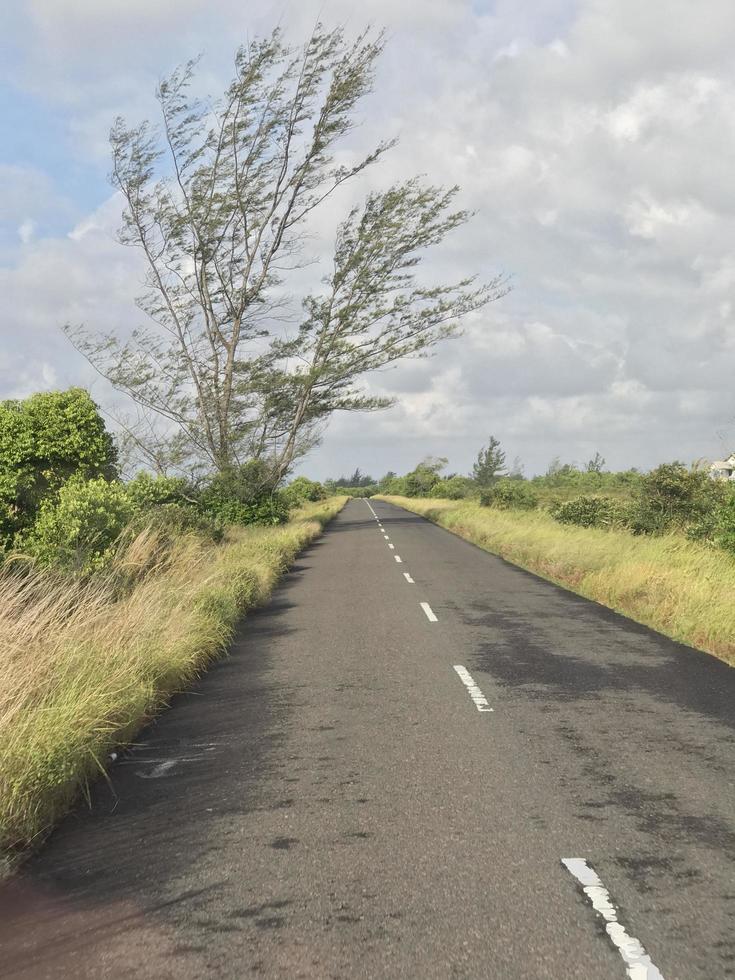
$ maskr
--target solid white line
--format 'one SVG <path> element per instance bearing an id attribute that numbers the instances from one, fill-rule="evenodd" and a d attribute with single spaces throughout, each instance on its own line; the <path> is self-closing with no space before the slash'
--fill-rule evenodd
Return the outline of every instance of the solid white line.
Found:
<path id="1" fill-rule="evenodd" d="M 389 543 L 388 545 L 389 549 L 393 550 L 395 549 L 395 545 L 393 543 Z"/>
<path id="2" fill-rule="evenodd" d="M 395 557 L 395 561 L 398 563 L 402 563 L 402 560 L 400 556 L 397 555 L 393 557 Z"/>
<path id="3" fill-rule="evenodd" d="M 492 712 L 494 709 L 490 707 L 488 702 L 470 674 L 463 665 L 454 665 L 454 669 L 468 690 L 470 696 L 478 711 L 483 712 Z"/>
<path id="4" fill-rule="evenodd" d="M 626 965 L 626 971 L 631 980 L 664 980 L 663 975 L 653 963 L 640 942 L 636 938 L 629 936 L 625 929 L 618 920 L 617 911 L 606 888 L 597 874 L 587 863 L 585 859 L 575 858 L 562 858 L 561 862 L 579 883 L 594 909 L 605 921 L 607 934 L 620 953 Z"/>
<path id="5" fill-rule="evenodd" d="M 367 504 L 371 512 L 377 521 L 379 519 L 372 506 L 367 498 L 363 498 Z"/>
<path id="6" fill-rule="evenodd" d="M 421 602 L 420 605 L 427 617 L 430 622 L 437 622 L 438 619 L 431 608 L 429 604 L 425 602 Z"/>
<path id="7" fill-rule="evenodd" d="M 415 584 L 414 580 L 412 578 L 409 573 L 405 572 L 403 574 L 407 582 L 411 584 Z"/>

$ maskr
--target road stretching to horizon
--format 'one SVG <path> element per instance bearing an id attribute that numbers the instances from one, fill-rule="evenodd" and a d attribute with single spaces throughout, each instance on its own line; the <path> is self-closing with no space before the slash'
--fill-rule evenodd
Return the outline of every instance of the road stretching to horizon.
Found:
<path id="1" fill-rule="evenodd" d="M 735 976 L 735 766 L 735 670 L 524 572 L 408 512 L 381 501 L 352 500 L 284 578 L 269 604 L 246 619 L 230 652 L 151 726 L 93 789 L 91 808 L 83 804 L 59 826 L 43 849 L 0 892 L 0 976 L 18 978 L 499 978 L 715 980 Z"/>

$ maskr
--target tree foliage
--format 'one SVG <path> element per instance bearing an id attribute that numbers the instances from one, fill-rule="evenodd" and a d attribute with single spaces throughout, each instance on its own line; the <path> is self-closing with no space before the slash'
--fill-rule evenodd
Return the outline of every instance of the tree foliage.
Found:
<path id="1" fill-rule="evenodd" d="M 506 454 L 501 448 L 500 443 L 495 437 L 491 435 L 487 446 L 481 449 L 473 466 L 473 476 L 478 486 L 484 489 L 489 488 L 500 477 L 505 475 L 506 459 Z"/>
<path id="2" fill-rule="evenodd" d="M 6 548 L 16 534 L 32 524 L 44 499 L 56 494 L 72 476 L 88 479 L 100 476 L 110 480 L 115 474 L 116 452 L 113 441 L 95 404 L 87 392 L 77 387 L 63 391 L 38 393 L 24 400 L 0 402 L 0 544 Z"/>
<path id="3" fill-rule="evenodd" d="M 241 47 L 236 54 L 234 78 L 221 100 L 211 105 L 193 99 L 189 91 L 196 65 L 192 61 L 159 84 L 160 129 L 145 122 L 132 128 L 119 118 L 111 131 L 113 182 L 127 202 L 121 241 L 142 251 L 148 270 L 145 293 L 138 300 L 150 323 L 126 339 L 113 335 L 100 337 L 73 326 L 66 329 L 75 344 L 113 385 L 133 398 L 142 411 L 160 416 L 173 432 L 165 453 L 151 432 L 131 435 L 155 459 L 199 460 L 223 472 L 250 459 L 267 460 L 275 483 L 318 440 L 321 427 L 335 410 L 377 410 L 390 401 L 366 394 L 361 383 L 366 374 L 407 356 L 425 356 L 438 341 L 456 334 L 460 318 L 505 292 L 499 276 L 482 286 L 469 277 L 450 284 L 427 283 L 416 275 L 422 255 L 468 219 L 468 212 L 454 207 L 457 188 L 442 189 L 412 178 L 368 195 L 364 205 L 353 207 L 337 230 L 331 269 L 317 289 L 303 296 L 299 327 L 284 337 L 283 319 L 293 310 L 296 296 L 287 286 L 287 274 L 304 263 L 311 218 L 336 189 L 378 161 L 393 143 L 384 140 L 362 157 L 348 158 L 342 143 L 353 127 L 357 105 L 370 89 L 384 37 L 366 31 L 350 44 L 341 31 L 318 27 L 300 51 L 285 45 L 279 31 Z"/>

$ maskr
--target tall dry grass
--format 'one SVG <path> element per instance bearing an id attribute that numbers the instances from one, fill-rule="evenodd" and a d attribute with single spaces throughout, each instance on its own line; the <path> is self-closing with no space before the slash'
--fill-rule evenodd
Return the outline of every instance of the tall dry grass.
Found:
<path id="1" fill-rule="evenodd" d="M 678 533 L 658 537 L 636 536 L 625 531 L 576 528 L 560 524 L 544 512 L 505 511 L 463 501 L 436 500 L 384 496 L 378 497 L 425 517 L 485 549 L 577 593 L 594 600 L 664 634 L 719 657 L 735 666 L 735 561 L 727 553 L 708 545 L 688 541 Z"/>
<path id="2" fill-rule="evenodd" d="M 7 567 L 0 574 L 0 873 L 11 866 L 13 858 L 39 838 L 69 806 L 90 778 L 104 770 L 110 750 L 130 740 L 142 725 L 225 648 L 242 613 L 265 600 L 281 574 L 297 554 L 345 504 L 344 497 L 302 507 L 283 527 L 231 529 L 222 545 L 210 544 L 195 536 L 185 536 L 166 548 L 154 533 L 142 532 L 119 554 L 109 574 L 81 584 L 47 574 Z"/>

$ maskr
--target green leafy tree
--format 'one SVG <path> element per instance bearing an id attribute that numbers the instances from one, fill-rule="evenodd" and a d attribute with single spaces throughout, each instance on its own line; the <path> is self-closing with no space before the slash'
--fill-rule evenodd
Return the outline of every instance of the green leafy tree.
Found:
<path id="1" fill-rule="evenodd" d="M 127 339 L 90 334 L 81 327 L 66 327 L 71 340 L 112 384 L 176 431 L 168 454 L 155 444 L 149 454 L 157 469 L 187 456 L 223 472 L 250 459 L 267 460 L 274 486 L 317 441 L 324 424 L 334 411 L 378 410 L 392 401 L 364 393 L 365 375 L 404 357 L 427 355 L 437 343 L 456 334 L 462 317 L 505 293 L 502 276 L 480 285 L 471 276 L 445 285 L 415 275 L 422 256 L 468 220 L 468 212 L 454 207 L 458 188 L 442 189 L 413 178 L 369 194 L 364 204 L 353 208 L 338 227 L 330 270 L 317 289 L 304 296 L 288 289 L 287 272 L 309 261 L 310 220 L 338 188 L 380 160 L 393 143 L 389 139 L 347 165 L 344 141 L 354 126 L 358 104 L 371 88 L 384 37 L 366 32 L 349 44 L 341 31 L 318 27 L 299 51 L 286 46 L 279 31 L 241 47 L 236 54 L 234 78 L 219 102 L 203 104 L 189 94 L 196 63 L 190 62 L 158 85 L 161 129 L 117 120 L 111 132 L 112 178 L 126 204 L 121 242 L 141 251 L 148 269 L 146 292 L 137 300 L 150 322 Z M 301 300 L 302 322 L 291 336 L 283 337 L 283 312 Z M 146 432 L 137 436 L 139 449 L 152 441 Z"/>
<path id="2" fill-rule="evenodd" d="M 481 449 L 473 466 L 473 477 L 477 485 L 482 489 L 487 489 L 498 479 L 506 474 L 506 454 L 501 448 L 500 443 L 495 437 L 491 435 L 487 446 Z"/>
<path id="3" fill-rule="evenodd" d="M 36 394 L 24 400 L 0 402 L 0 543 L 7 548 L 15 535 L 32 524 L 44 499 L 55 496 L 71 477 L 112 479 L 115 475 L 116 449 L 95 404 L 87 392 L 79 388 L 72 388 L 65 391 Z"/>

